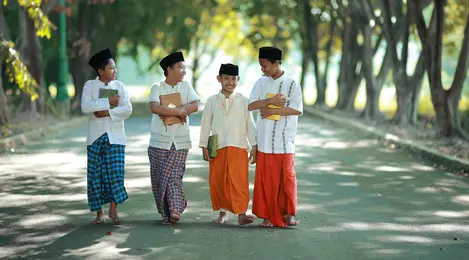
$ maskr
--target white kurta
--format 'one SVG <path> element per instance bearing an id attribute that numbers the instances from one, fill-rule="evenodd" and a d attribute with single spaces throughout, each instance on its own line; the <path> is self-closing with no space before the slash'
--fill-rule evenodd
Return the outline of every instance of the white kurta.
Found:
<path id="1" fill-rule="evenodd" d="M 151 131 L 150 146 L 160 149 L 170 150 L 173 143 L 175 146 L 176 150 L 187 149 L 191 149 L 191 141 L 189 129 L 189 117 L 187 117 L 187 122 L 183 124 L 177 124 L 165 126 L 159 115 L 153 114 L 151 124 Z M 149 102 L 155 102 L 160 103 L 160 95 L 180 93 L 183 105 L 186 105 L 194 101 L 200 101 L 195 91 L 189 82 L 186 81 L 180 82 L 173 86 L 168 85 L 165 81 L 162 81 L 158 84 L 152 84 Z"/>
<path id="2" fill-rule="evenodd" d="M 124 120 L 128 118 L 132 113 L 133 108 L 127 90 L 122 82 L 116 80 L 109 82 L 107 86 L 97 78 L 94 80 L 90 80 L 85 83 L 83 90 L 81 102 L 81 108 L 82 112 L 89 115 L 87 145 L 92 145 L 93 142 L 105 133 L 108 134 L 110 144 L 126 145 L 126 139 L 124 125 Z M 99 88 L 116 89 L 120 98 L 119 105 L 111 110 L 108 98 L 99 98 Z M 108 110 L 110 115 L 109 117 L 97 118 L 93 113 L 97 111 L 103 111 Z"/>
<path id="3" fill-rule="evenodd" d="M 241 148 L 248 148 L 248 141 L 250 146 L 257 145 L 256 136 L 256 132 L 252 112 L 248 111 L 248 98 L 239 93 L 233 93 L 227 98 L 221 93 L 210 97 L 207 101 L 203 112 L 201 124 L 200 139 L 199 147 L 207 147 L 208 141 L 210 134 L 214 134 L 218 135 L 218 147 L 219 149 L 230 146 Z"/>
<path id="4" fill-rule="evenodd" d="M 277 121 L 268 119 L 262 119 L 260 112 L 257 117 L 257 122 L 258 150 L 264 153 L 282 154 L 291 153 L 295 153 L 295 146 L 294 144 L 297 131 L 298 116 L 282 116 L 280 120 Z M 266 99 L 268 93 L 276 94 L 281 93 L 288 97 L 287 103 L 284 105 L 302 113 L 303 111 L 302 91 L 300 85 L 284 73 L 282 76 L 275 80 L 271 77 L 264 76 L 256 82 L 250 94 L 249 103 L 260 100 Z"/>

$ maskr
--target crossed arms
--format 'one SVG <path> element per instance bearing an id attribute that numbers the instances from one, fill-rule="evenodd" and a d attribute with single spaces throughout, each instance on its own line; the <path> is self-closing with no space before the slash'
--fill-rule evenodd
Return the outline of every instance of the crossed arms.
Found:
<path id="1" fill-rule="evenodd" d="M 303 113 L 290 107 L 284 107 L 287 101 L 287 97 L 281 93 L 280 93 L 270 98 L 255 101 L 249 104 L 248 107 L 249 111 L 258 110 L 259 108 L 262 118 L 266 118 L 272 115 L 289 116 L 294 115 L 299 116 Z M 268 105 L 273 105 L 281 107 L 279 108 L 269 108 Z"/>

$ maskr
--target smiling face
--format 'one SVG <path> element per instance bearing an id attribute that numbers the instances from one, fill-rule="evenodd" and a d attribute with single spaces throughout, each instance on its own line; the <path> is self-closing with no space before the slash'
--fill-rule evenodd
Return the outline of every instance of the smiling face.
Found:
<path id="1" fill-rule="evenodd" d="M 99 68 L 98 71 L 99 77 L 102 82 L 109 82 L 115 80 L 117 77 L 117 70 L 115 62 L 112 58 L 110 60 L 109 58 L 107 65 L 103 68 Z"/>
<path id="2" fill-rule="evenodd" d="M 237 86 L 238 80 L 239 80 L 239 76 L 235 76 L 231 75 L 222 74 L 218 76 L 217 75 L 217 80 L 221 83 L 222 87 L 222 93 L 225 94 L 229 95 L 232 94 Z"/>
<path id="3" fill-rule="evenodd" d="M 259 58 L 259 63 L 261 67 L 261 70 L 265 76 L 267 76 L 271 77 L 277 73 L 279 69 L 279 61 L 274 61 L 273 64 L 271 60 L 261 58 L 260 60 Z"/>
<path id="4" fill-rule="evenodd" d="M 176 80 L 178 82 L 180 82 L 184 80 L 184 76 L 186 75 L 186 69 L 185 64 L 182 60 L 181 62 L 178 62 L 172 65 L 167 68 L 167 76 L 168 78 Z"/>

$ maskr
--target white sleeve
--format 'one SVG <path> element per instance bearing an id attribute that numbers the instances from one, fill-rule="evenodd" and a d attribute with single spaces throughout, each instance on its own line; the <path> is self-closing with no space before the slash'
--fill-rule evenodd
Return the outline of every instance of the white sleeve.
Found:
<path id="1" fill-rule="evenodd" d="M 246 124 L 247 130 L 247 137 L 248 141 L 251 146 L 257 145 L 257 136 L 256 127 L 254 122 L 253 115 L 252 111 L 249 111 L 248 108 L 248 101 L 246 97 L 246 100 L 244 108 L 246 115 L 246 120 L 247 126 Z"/>
<path id="2" fill-rule="evenodd" d="M 301 87 L 298 83 L 294 82 L 292 91 L 291 96 L 287 102 L 287 106 L 300 112 L 303 114 L 303 97 Z"/>
<path id="3" fill-rule="evenodd" d="M 204 147 L 206 148 L 208 145 L 208 140 L 210 135 L 212 123 L 213 114 L 212 107 L 212 102 L 210 102 L 214 99 L 209 98 L 205 106 L 202 114 L 201 125 L 199 147 L 203 148 Z"/>
<path id="4" fill-rule="evenodd" d="M 160 93 L 160 89 L 158 84 L 156 83 L 151 86 L 151 88 L 149 98 L 149 102 L 155 101 L 154 102 L 160 103 L 160 97 L 159 99 Z"/>
<path id="5" fill-rule="evenodd" d="M 200 101 L 200 100 L 197 94 L 192 86 L 189 82 L 186 82 L 187 90 L 187 104 L 188 104 L 194 101 Z"/>
<path id="6" fill-rule="evenodd" d="M 128 118 L 132 113 L 133 109 L 128 92 L 127 88 L 125 87 L 123 83 L 122 83 L 120 92 L 119 90 L 119 95 L 120 97 L 118 106 L 114 108 L 109 111 L 110 117 L 112 121 L 122 121 Z"/>
<path id="7" fill-rule="evenodd" d="M 93 113 L 97 111 L 102 111 L 109 110 L 110 106 L 108 98 L 100 98 L 96 100 L 93 100 L 92 95 L 92 85 L 91 81 L 87 81 L 84 86 L 83 89 L 81 101 L 81 109 L 84 114 L 89 114 Z"/>

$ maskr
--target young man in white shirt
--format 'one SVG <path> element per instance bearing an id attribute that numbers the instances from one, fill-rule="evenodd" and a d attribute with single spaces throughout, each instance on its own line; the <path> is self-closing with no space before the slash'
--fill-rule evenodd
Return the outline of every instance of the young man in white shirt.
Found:
<path id="1" fill-rule="evenodd" d="M 186 73 L 183 54 L 180 51 L 169 55 L 161 60 L 160 65 L 164 72 L 166 78 L 158 84 L 156 83 L 152 85 L 150 94 L 149 107 L 152 113 L 151 132 L 150 145 L 148 149 L 148 153 L 150 165 L 152 189 L 158 211 L 162 216 L 163 224 L 175 223 L 181 219 L 181 215 L 187 205 L 187 201 L 183 189 L 183 179 L 188 151 L 191 147 L 191 142 L 189 128 L 189 115 L 198 111 L 199 98 L 190 83 L 183 80 Z M 160 101 L 160 96 L 171 94 L 179 93 L 182 105 L 178 107 L 162 105 Z M 177 117 L 181 119 L 181 123 L 165 125 L 164 119 L 168 117 Z"/>
<path id="2" fill-rule="evenodd" d="M 295 139 L 297 128 L 298 116 L 302 115 L 303 110 L 302 93 L 300 85 L 291 78 L 285 75 L 285 73 L 280 67 L 282 56 L 282 51 L 274 47 L 262 47 L 259 51 L 259 62 L 264 75 L 255 84 L 249 99 L 249 111 L 260 110 L 257 120 L 258 152 L 253 200 L 253 213 L 264 220 L 261 226 L 266 227 L 277 226 L 281 227 L 298 225 L 299 221 L 295 220 L 297 197 L 296 173 L 294 167 Z"/>
<path id="3" fill-rule="evenodd" d="M 238 225 L 252 224 L 254 216 L 246 214 L 249 202 L 249 159 L 253 165 L 256 159 L 257 147 L 255 128 L 252 113 L 248 111 L 248 98 L 235 91 L 239 77 L 238 66 L 231 64 L 222 64 L 217 79 L 221 84 L 221 92 L 208 99 L 202 115 L 200 142 L 199 146 L 203 149 L 203 158 L 210 163 L 209 176 L 210 191 L 213 211 L 220 211 L 218 219 L 213 222 L 222 225 L 228 218 L 226 210 L 238 215 Z M 211 159 L 207 148 L 210 133 L 218 138 L 218 149 L 215 157 Z M 250 156 L 248 159 L 248 141 L 252 148 Z"/>
<path id="4" fill-rule="evenodd" d="M 98 75 L 96 79 L 87 81 L 84 86 L 81 102 L 81 106 L 82 112 L 89 115 L 87 143 L 87 155 L 88 159 L 87 168 L 87 183 L 88 205 L 91 211 L 97 211 L 97 215 L 93 223 L 99 224 L 104 222 L 104 212 L 101 206 L 110 202 L 109 215 L 115 225 L 121 223 L 117 213 L 117 205 L 129 199 L 124 185 L 125 159 L 125 153 L 126 137 L 124 127 L 124 120 L 128 118 L 132 112 L 132 107 L 127 90 L 122 82 L 116 80 L 117 69 L 110 50 L 105 49 L 92 56 L 88 64 L 95 70 Z M 100 95 L 101 89 L 117 91 L 117 95 L 107 96 Z"/>

